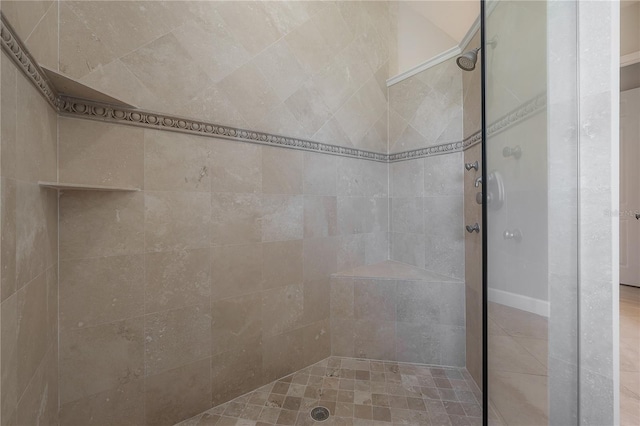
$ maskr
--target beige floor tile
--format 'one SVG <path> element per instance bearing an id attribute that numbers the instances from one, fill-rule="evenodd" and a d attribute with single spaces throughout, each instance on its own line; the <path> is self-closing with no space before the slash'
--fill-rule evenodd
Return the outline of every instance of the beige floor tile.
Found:
<path id="1" fill-rule="evenodd" d="M 509 372 L 494 372 L 490 378 L 494 388 L 491 399 L 506 425 L 542 425 L 548 423 L 547 383 L 547 377 Z"/>
<path id="2" fill-rule="evenodd" d="M 546 368 L 528 351 L 513 338 L 509 336 L 489 336 L 489 343 L 490 352 L 489 363 L 489 367 L 490 371 L 499 371 L 530 374 L 541 376 L 547 374 Z"/>

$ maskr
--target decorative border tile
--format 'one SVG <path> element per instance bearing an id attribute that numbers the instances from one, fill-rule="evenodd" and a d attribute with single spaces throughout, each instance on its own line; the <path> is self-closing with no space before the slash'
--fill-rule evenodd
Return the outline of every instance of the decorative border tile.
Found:
<path id="1" fill-rule="evenodd" d="M 104 104 L 70 97 L 60 96 L 9 24 L 4 15 L 0 11 L 0 40 L 4 50 L 41 93 L 53 108 L 63 116 L 109 122 L 120 124 L 234 140 L 355 158 L 386 163 L 402 161 L 462 151 L 481 142 L 481 132 L 477 132 L 463 140 L 392 154 L 380 153 L 267 133 L 220 125 L 213 123 L 132 108 Z M 519 122 L 532 116 L 546 107 L 546 92 L 533 98 L 491 124 L 488 129 L 488 135 L 493 135 L 503 131 Z"/>
<path id="2" fill-rule="evenodd" d="M 60 97 L 61 101 L 59 111 L 61 115 L 70 117 L 90 119 L 144 127 L 148 128 L 186 133 L 269 145 L 364 159 L 382 162 L 388 162 L 388 154 L 373 152 L 284 136 L 220 125 L 212 123 L 136 109 L 103 104 L 67 97 Z"/>
<path id="3" fill-rule="evenodd" d="M 11 59 L 15 62 L 18 67 L 40 92 L 54 109 L 59 110 L 59 99 L 58 95 L 35 60 L 30 54 L 9 23 L 2 12 L 0 12 L 0 38 L 2 47 Z"/>

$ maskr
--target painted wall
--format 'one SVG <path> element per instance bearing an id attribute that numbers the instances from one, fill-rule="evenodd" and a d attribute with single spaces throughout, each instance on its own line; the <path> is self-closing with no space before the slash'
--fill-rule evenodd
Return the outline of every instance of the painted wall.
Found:
<path id="1" fill-rule="evenodd" d="M 329 312 L 329 275 L 334 272 L 388 259 L 387 164 L 284 149 L 60 117 L 60 180 L 143 188 L 139 193 L 64 192 L 60 200 L 60 424 L 87 424 L 91 418 L 109 419 L 112 423 L 173 424 L 315 362 L 330 355 Z"/>
<path id="2" fill-rule="evenodd" d="M 397 58 L 394 65 L 390 70 L 389 77 L 394 76 L 410 69 L 443 52 L 457 46 L 458 42 L 431 21 L 425 16 L 417 12 L 411 2 L 399 2 L 395 5 L 397 12 L 397 21 L 396 25 L 397 29 Z"/>
<path id="3" fill-rule="evenodd" d="M 479 15 L 479 2 L 475 1 L 457 0 L 459 1 L 397 1 L 391 3 L 391 7 L 394 30 L 396 36 L 395 43 L 396 47 L 394 56 L 392 49 L 389 73 L 391 78 L 425 62 L 433 57 L 459 45 L 465 37 Z"/>
<path id="4" fill-rule="evenodd" d="M 640 2 L 621 2 L 620 25 L 620 55 L 622 56 L 640 51 Z"/>
<path id="5" fill-rule="evenodd" d="M 386 85 L 390 53 L 391 23 L 387 2 L 186 2 L 148 2 L 144 1 L 118 2 L 116 7 L 109 1 L 63 1 L 60 10 L 60 71 L 72 78 L 140 108 L 206 120 L 222 124 L 381 152 L 386 149 Z"/>
<path id="6" fill-rule="evenodd" d="M 493 290 L 492 300 L 516 306 L 517 301 L 525 301 L 541 308 L 535 313 L 542 314 L 548 301 L 547 272 L 547 216 L 541 213 L 547 211 L 547 136 L 544 131 L 547 127 L 546 113 L 541 112 L 503 131 L 490 135 L 487 145 L 488 173 L 499 173 L 504 183 L 504 202 L 502 206 L 489 209 L 488 225 L 492 232 L 487 236 L 493 255 L 489 260 L 489 288 Z M 545 4 L 541 2 L 525 2 L 521 4 L 509 2 L 499 4 L 492 12 L 487 25 L 487 39 L 497 38 L 496 47 L 487 47 L 487 123 L 494 123 L 529 100 L 546 91 L 546 13 Z M 503 232 L 519 229 L 523 236 L 520 242 L 505 239 Z M 520 146 L 523 155 L 518 159 L 512 156 L 504 157 L 503 150 L 507 148 L 511 149 Z M 526 42 L 529 47 L 528 54 L 513 60 Z M 538 40 L 534 44 L 528 40 Z"/>

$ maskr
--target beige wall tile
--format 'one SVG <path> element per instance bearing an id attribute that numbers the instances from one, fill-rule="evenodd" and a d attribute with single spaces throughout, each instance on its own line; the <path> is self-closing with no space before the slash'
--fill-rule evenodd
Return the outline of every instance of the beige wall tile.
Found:
<path id="1" fill-rule="evenodd" d="M 354 235 L 345 235 L 338 237 L 339 243 L 337 257 L 337 270 L 342 271 L 352 269 L 364 265 L 366 258 L 366 251 L 365 234 L 356 234 Z"/>
<path id="2" fill-rule="evenodd" d="M 17 424 L 58 424 L 58 387 L 57 352 L 52 345 L 44 357 L 39 367 L 30 381 L 18 403 L 17 410 Z"/>
<path id="3" fill-rule="evenodd" d="M 260 348 L 262 332 L 262 294 L 257 292 L 252 294 L 213 301 L 211 306 L 212 324 L 212 352 L 215 360 L 215 356 L 228 352 L 238 354 L 243 350 L 247 350 L 261 352 Z"/>
<path id="4" fill-rule="evenodd" d="M 331 352 L 330 322 L 328 318 L 321 321 L 315 322 L 303 328 L 303 345 L 304 343 L 303 355 L 305 364 L 311 364 L 319 361 L 329 356 Z"/>
<path id="5" fill-rule="evenodd" d="M 430 87 L 419 78 L 408 78 L 394 85 L 389 88 L 389 108 L 401 116 L 404 120 L 408 121 L 412 119 L 419 106 L 430 91 Z"/>
<path id="6" fill-rule="evenodd" d="M 22 40 L 26 40 L 43 17 L 50 8 L 55 6 L 56 1 L 52 0 L 46 0 L 29 2 L 25 2 L 17 0 L 8 0 L 2 2 L 2 11 L 5 15 L 18 35 Z"/>
<path id="7" fill-rule="evenodd" d="M 316 133 L 332 116 L 332 112 L 322 99 L 318 91 L 314 86 L 312 82 L 303 85 L 288 98 L 285 100 L 285 104 L 301 125 L 304 130 L 306 135 L 310 136 Z"/>
<path id="8" fill-rule="evenodd" d="M 353 145 L 336 119 L 333 117 L 327 121 L 311 138 L 313 140 L 325 143 L 347 147 L 353 147 Z"/>
<path id="9" fill-rule="evenodd" d="M 369 129 L 379 118 L 386 108 L 386 100 L 375 79 L 371 78 L 365 84 L 353 97 L 348 100 L 336 114 L 336 118 L 354 146 L 358 145 Z"/>
<path id="10" fill-rule="evenodd" d="M 354 321 L 350 319 L 336 318 L 331 317 L 331 339 L 332 355 L 337 356 L 353 357 L 355 355 L 354 348 Z"/>
<path id="11" fill-rule="evenodd" d="M 237 109 L 248 124 L 260 122 L 270 111 L 272 107 L 279 103 L 279 99 L 273 90 L 259 71 L 253 64 L 249 63 L 244 65 L 221 81 L 220 87 L 222 92 L 226 94 L 231 102 Z"/>
<path id="12" fill-rule="evenodd" d="M 207 192 L 211 190 L 210 171 L 211 140 L 195 136 L 169 132 L 144 130 L 144 184 L 146 190 L 179 191 L 202 191 Z"/>
<path id="13" fill-rule="evenodd" d="M 375 232 L 371 233 L 365 234 L 365 263 L 369 265 L 385 261 L 390 259 L 390 241 L 388 232 Z"/>
<path id="14" fill-rule="evenodd" d="M 96 65 L 92 72 L 83 76 L 79 81 L 83 84 L 95 88 L 99 88 L 99 91 L 128 104 L 138 107 L 144 107 L 151 110 L 161 110 L 166 108 L 160 99 L 147 88 L 124 64 L 119 58 L 108 63 L 102 62 L 103 65 Z M 60 20 L 62 28 L 68 28 L 77 22 L 70 23 L 65 22 L 65 15 L 64 11 L 67 6 L 63 3 L 61 6 L 61 16 Z M 84 32 L 90 31 L 85 27 L 75 31 L 74 35 L 77 37 Z M 70 42 L 61 41 L 61 47 L 61 51 L 69 48 Z M 100 54 L 100 48 L 96 48 L 96 54 Z M 73 73 L 68 71 L 65 74 L 69 75 Z M 200 118 L 196 115 L 193 115 L 194 118 Z M 182 113 L 179 109 L 175 112 Z M 66 43 L 67 47 L 62 46 Z"/>
<path id="15" fill-rule="evenodd" d="M 263 288 L 266 289 L 294 285 L 302 283 L 303 277 L 303 257 L 302 253 L 303 245 L 303 240 L 294 240 L 290 241 L 285 241 L 265 243 L 262 245 L 263 249 L 262 267 L 263 281 Z"/>
<path id="16" fill-rule="evenodd" d="M 338 5 L 307 2 L 230 2 L 184 2 L 179 6 L 167 2 L 139 7 L 136 1 L 109 8 L 99 1 L 88 4 L 70 2 L 61 5 L 60 68 L 73 77 L 80 78 L 91 86 L 143 108 L 216 121 L 222 124 L 279 133 L 289 136 L 319 139 L 331 143 L 349 146 L 353 144 L 333 119 L 323 131 L 314 135 L 362 85 L 376 73 L 376 86 L 387 92 L 380 82 L 386 80 L 389 56 L 389 22 L 385 16 L 388 5 L 368 2 L 347 11 Z M 362 148 L 382 147 L 383 136 L 379 128 L 367 133 Z M 159 70 L 179 70 L 185 83 L 168 82 L 165 75 L 154 75 Z M 353 117 L 359 122 L 370 121 L 371 117 Z M 372 123 L 351 125 L 369 129 Z M 111 17 L 111 25 L 105 25 L 104 16 Z M 212 55 L 201 55 L 206 50 Z"/>
<path id="17" fill-rule="evenodd" d="M 386 152 L 388 143 L 387 138 L 386 121 L 387 123 L 387 111 L 385 110 L 373 126 L 365 134 L 356 147 L 363 150 L 377 152 Z"/>
<path id="18" fill-rule="evenodd" d="M 90 30 L 94 34 L 101 40 L 100 44 L 110 54 L 103 63 L 109 62 L 155 40 L 180 24 L 184 9 L 172 8 L 170 4 L 158 3 L 144 4 L 138 1 L 133 1 L 122 4 L 116 9 L 105 3 L 93 2 L 89 3 L 79 2 L 70 2 L 66 3 L 73 12 Z M 80 69 L 84 69 L 85 73 L 90 72 L 93 68 L 82 62 L 83 57 L 77 55 L 76 51 L 71 51 L 66 55 L 61 55 L 61 64 L 75 61 Z M 78 51 L 89 51 L 96 46 L 89 40 L 82 39 L 76 41 Z M 116 21 L 119 25 L 112 25 Z"/>
<path id="19" fill-rule="evenodd" d="M 16 178 L 29 182 L 46 181 L 55 181 L 57 176 L 56 166 L 57 150 L 57 119 L 56 114 L 43 97 L 23 75 L 19 74 L 17 78 L 17 89 L 20 94 L 17 100 L 16 161 Z"/>
<path id="20" fill-rule="evenodd" d="M 369 161 L 363 161 L 352 158 L 342 157 L 337 159 L 337 196 L 367 196 L 379 198 L 388 196 L 388 164 Z"/>
<path id="21" fill-rule="evenodd" d="M 3 344 L 0 351 L 0 370 L 3 389 L 0 396 L 2 415 L 8 418 L 15 416 L 17 407 L 18 398 L 20 394 L 18 390 L 18 347 L 17 342 L 19 325 L 18 320 L 18 296 L 15 292 L 12 296 L 3 301 L 0 307 L 0 339 L 2 339 Z"/>
<path id="22" fill-rule="evenodd" d="M 140 81 L 153 93 L 168 105 L 177 98 L 190 99 L 199 93 L 200 89 L 211 85 L 212 81 L 200 68 L 190 55 L 185 50 L 172 32 L 158 38 L 121 58 L 123 62 Z M 175 75 L 182 75 L 179 79 L 174 78 Z"/>
<path id="23" fill-rule="evenodd" d="M 390 193 L 391 197 L 420 197 L 424 195 L 424 186 L 427 181 L 424 176 L 424 160 L 418 158 L 418 160 L 398 162 L 389 165 L 390 173 Z"/>
<path id="24" fill-rule="evenodd" d="M 260 195 L 254 194 L 212 193 L 211 243 L 214 245 L 237 244 L 260 242 L 262 239 L 262 223 L 261 218 L 262 212 Z"/>
<path id="25" fill-rule="evenodd" d="M 330 289 L 329 280 L 327 277 L 326 279 L 305 281 L 303 286 L 304 294 L 304 314 L 303 323 L 308 324 L 324 320 L 329 318 L 330 310 Z"/>
<path id="26" fill-rule="evenodd" d="M 16 169 L 16 160 L 17 116 L 17 75 L 18 71 L 11 60 L 3 51 L 0 55 L 0 89 L 2 93 L 0 100 L 0 148 L 1 152 L 0 161 L 0 175 L 3 177 L 15 177 Z"/>
<path id="27" fill-rule="evenodd" d="M 47 265 L 54 263 L 55 249 L 57 236 L 54 223 L 54 229 L 49 229 L 49 223 L 48 218 L 50 214 L 49 210 L 56 210 L 57 200 L 51 198 L 51 192 L 42 188 L 35 184 L 19 181 L 16 187 L 16 215 L 15 222 L 16 226 L 15 235 L 16 283 L 18 289 L 45 271 Z"/>
<path id="28" fill-rule="evenodd" d="M 302 239 L 303 235 L 303 196 L 263 195 L 262 200 L 262 242 L 293 240 Z"/>
<path id="29" fill-rule="evenodd" d="M 143 253 L 144 249 L 144 193 L 116 193 L 77 191 L 64 192 L 60 199 L 60 260 Z"/>
<path id="30" fill-rule="evenodd" d="M 330 314 L 331 318 L 354 318 L 354 294 L 353 279 L 340 277 L 332 277 L 330 281 Z"/>
<path id="31" fill-rule="evenodd" d="M 335 158 L 330 156 L 306 152 L 304 154 L 304 195 L 322 195 L 329 196 L 336 195 L 337 162 Z"/>
<path id="32" fill-rule="evenodd" d="M 303 273 L 305 282 L 326 279 L 331 274 L 337 272 L 337 259 L 338 241 L 337 237 L 324 237 L 326 238 L 308 239 L 304 239 L 303 256 Z"/>
<path id="33" fill-rule="evenodd" d="M 221 82 L 202 89 L 198 94 L 183 105 L 177 106 L 175 111 L 179 116 L 191 117 L 202 120 L 215 122 L 223 125 L 242 128 L 248 128 L 250 127 L 237 109 L 232 103 L 229 98 L 222 90 Z M 170 107 L 164 107 L 166 111 L 170 111 Z"/>
<path id="34" fill-rule="evenodd" d="M 171 425 L 200 413 L 211 407 L 211 358 L 206 358 L 187 365 L 145 378 L 145 417 L 147 425 Z"/>
<path id="35" fill-rule="evenodd" d="M 185 307 L 202 303 L 209 298 L 211 290 L 211 249 L 195 249 L 170 252 L 148 253 L 145 256 L 144 296 L 145 312 L 150 313 Z"/>
<path id="36" fill-rule="evenodd" d="M 206 303 L 147 315 L 145 319 L 145 376 L 151 376 L 211 356 L 211 317 L 210 304 Z"/>
<path id="37" fill-rule="evenodd" d="M 115 388 L 79 399 L 61 406 L 59 416 L 60 425 L 91 425 L 102 422 L 121 425 L 134 426 L 144 424 L 144 380 L 134 380 Z"/>
<path id="38" fill-rule="evenodd" d="M 210 193 L 188 192 L 156 192 L 146 191 L 145 196 L 145 247 L 147 251 L 169 251 L 208 247 L 210 245 L 211 197 Z"/>
<path id="39" fill-rule="evenodd" d="M 262 265 L 263 251 L 262 244 L 254 244 L 214 247 L 212 250 L 212 261 L 211 265 L 212 281 L 212 288 L 211 295 L 213 300 L 217 300 L 242 295 L 253 293 L 262 289 Z"/>
<path id="40" fill-rule="evenodd" d="M 278 96 L 281 101 L 283 101 L 293 94 L 308 78 L 308 74 L 294 55 L 292 50 L 284 39 L 282 39 L 270 46 L 253 59 L 255 65 L 265 77 L 267 81 Z"/>
<path id="41" fill-rule="evenodd" d="M 39 65 L 44 66 L 50 69 L 57 70 L 59 61 L 58 55 L 59 37 L 59 25 L 58 21 L 59 11 L 59 2 L 55 1 L 50 4 L 47 11 L 27 38 L 23 39 L 32 56 L 37 60 Z"/>
<path id="42" fill-rule="evenodd" d="M 223 2 L 216 8 L 226 23 L 227 27 L 247 51 L 254 55 L 258 53 L 281 37 L 282 33 L 276 24 L 266 12 L 266 6 L 259 2 L 247 2 L 240 7 L 232 3 Z"/>
<path id="43" fill-rule="evenodd" d="M 303 191 L 303 152 L 295 150 L 289 150 L 280 148 L 262 147 L 262 192 L 266 194 L 301 194 Z"/>
<path id="44" fill-rule="evenodd" d="M 330 4 L 317 13 L 314 17 L 313 20 L 317 27 L 326 41 L 330 49 L 334 51 L 339 51 L 351 42 L 354 37 L 352 31 L 338 9 L 335 4 Z"/>
<path id="45" fill-rule="evenodd" d="M 263 372 L 265 380 L 271 381 L 296 371 L 304 366 L 304 329 L 298 329 L 264 339 L 263 345 Z"/>
<path id="46" fill-rule="evenodd" d="M 395 153 L 410 150 L 418 149 L 429 145 L 426 140 L 424 136 L 417 131 L 413 126 L 407 125 L 402 132 L 398 138 L 394 143 L 390 143 L 390 147 L 389 149 L 391 153 Z"/>
<path id="47" fill-rule="evenodd" d="M 264 339 L 297 328 L 303 316 L 303 288 L 301 284 L 286 286 L 265 290 L 262 295 L 262 313 L 263 333 Z"/>
<path id="48" fill-rule="evenodd" d="M 299 61 L 307 72 L 314 72 L 324 67 L 330 60 L 332 56 L 332 50 L 318 28 L 315 20 L 309 20 L 288 34 L 284 39 L 287 43 Z"/>
<path id="49" fill-rule="evenodd" d="M 246 344 L 236 349 L 221 353 L 212 357 L 211 363 L 212 395 L 212 405 L 218 405 L 257 388 L 267 382 L 263 374 L 263 349 L 260 338 L 254 338 L 246 342 Z"/>
<path id="50" fill-rule="evenodd" d="M 2 237 L 0 241 L 0 265 L 2 269 L 0 276 L 0 301 L 4 301 L 16 291 L 16 181 L 12 179 L 0 178 L 0 230 Z"/>
<path id="51" fill-rule="evenodd" d="M 64 1 L 59 4 L 59 18 L 61 30 L 59 36 L 59 56 L 60 62 L 59 67 L 60 71 L 73 78 L 81 78 L 101 65 L 105 65 L 112 61 L 116 56 L 109 48 L 102 39 L 98 39 L 91 36 L 95 33 L 87 25 L 91 25 L 85 22 L 74 12 L 70 6 L 71 2 Z M 97 86 L 108 90 L 106 86 Z"/>
<path id="52" fill-rule="evenodd" d="M 19 396 L 24 391 L 41 363 L 54 336 L 49 336 L 48 315 L 48 304 L 46 275 L 43 273 L 17 292 L 17 388 Z"/>
<path id="53" fill-rule="evenodd" d="M 337 213 L 337 197 L 332 197 L 304 196 L 304 237 L 308 238 L 334 236 L 338 234 Z"/>
<path id="54" fill-rule="evenodd" d="M 112 389 L 118 388 L 142 378 L 144 373 L 144 340 L 143 317 L 137 318 L 81 329 L 62 332 L 60 336 L 60 403 L 62 407 L 67 403 L 92 395 Z"/>
<path id="55" fill-rule="evenodd" d="M 47 326 L 50 342 L 51 344 L 55 345 L 57 352 L 57 346 L 59 331 L 59 279 L 58 266 L 56 265 L 47 269 L 45 273 L 45 277 L 47 289 Z"/>
<path id="56" fill-rule="evenodd" d="M 262 187 L 262 148 L 257 145 L 239 143 L 230 141 L 216 140 L 212 145 L 213 150 L 212 155 L 212 192 L 221 192 L 252 193 L 260 192 Z"/>
<path id="57" fill-rule="evenodd" d="M 144 183 L 144 129 L 128 126 L 120 126 L 101 122 L 60 117 L 58 121 L 59 125 L 59 153 L 58 162 L 60 182 L 135 188 L 142 188 Z"/>
<path id="58" fill-rule="evenodd" d="M 207 74 L 212 82 L 218 82 L 251 59 L 251 55 L 232 35 L 230 29 L 214 8 L 210 7 L 205 7 L 201 9 L 212 9 L 202 14 L 203 18 L 191 24 L 183 25 L 172 32 L 185 50 L 199 66 L 202 71 Z M 203 52 L 215 52 L 215 54 L 203 54 Z"/>
<path id="59" fill-rule="evenodd" d="M 397 294 L 396 282 L 392 280 L 382 280 L 362 279 L 364 280 L 354 279 L 354 299 L 353 303 L 354 309 L 354 318 L 381 321 L 396 321 Z"/>
<path id="60" fill-rule="evenodd" d="M 271 111 L 264 117 L 262 121 L 255 125 L 255 128 L 260 131 L 277 135 L 286 135 L 287 137 L 303 139 L 308 139 L 311 135 L 307 133 L 301 124 L 292 113 L 285 104 L 280 104 L 271 109 Z"/>
<path id="61" fill-rule="evenodd" d="M 145 268 L 143 255 L 129 255 L 87 259 L 68 260 L 60 262 L 60 326 L 62 330 L 66 330 L 89 327 L 142 315 L 144 311 L 144 282 Z"/>

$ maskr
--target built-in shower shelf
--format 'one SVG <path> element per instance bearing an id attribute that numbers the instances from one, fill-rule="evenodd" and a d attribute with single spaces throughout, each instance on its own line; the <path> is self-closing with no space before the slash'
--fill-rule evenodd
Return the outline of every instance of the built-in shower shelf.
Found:
<path id="1" fill-rule="evenodd" d="M 89 191 L 114 191 L 131 192 L 140 191 L 140 188 L 122 187 L 109 186 L 93 185 L 81 184 L 69 183 L 47 182 L 39 181 L 38 185 L 45 188 L 64 190 Z"/>

